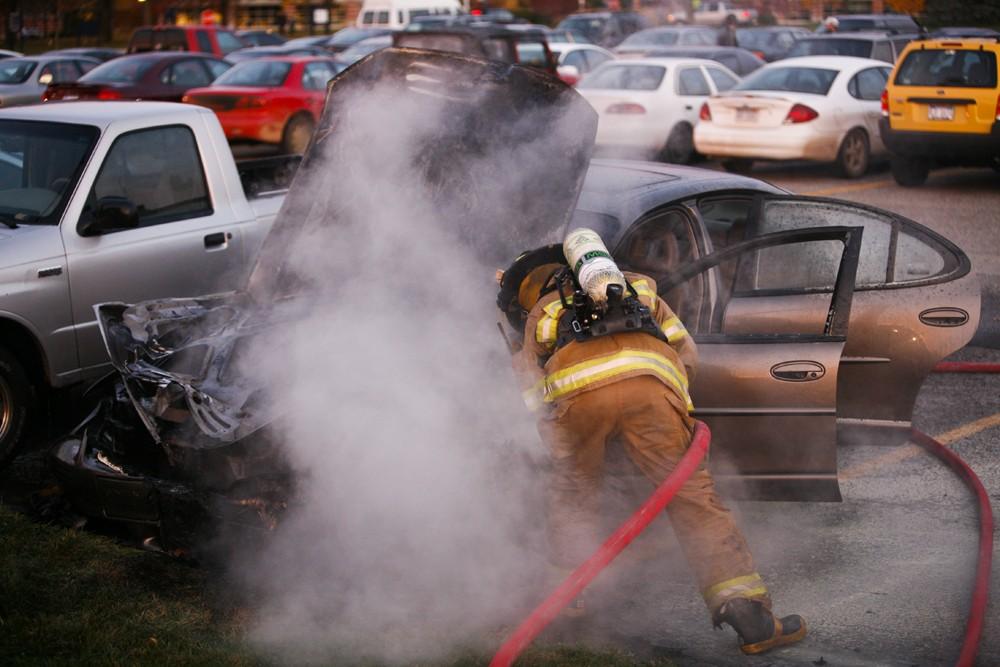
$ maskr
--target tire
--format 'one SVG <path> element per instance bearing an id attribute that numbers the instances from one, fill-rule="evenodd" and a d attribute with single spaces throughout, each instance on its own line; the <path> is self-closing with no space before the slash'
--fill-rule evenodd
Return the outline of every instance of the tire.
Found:
<path id="1" fill-rule="evenodd" d="M 661 161 L 679 164 L 688 164 L 692 162 L 696 153 L 693 141 L 693 128 L 690 124 L 682 122 L 674 126 L 659 156 Z"/>
<path id="2" fill-rule="evenodd" d="M 315 124 L 309 116 L 300 114 L 292 117 L 285 126 L 282 137 L 281 148 L 284 153 L 289 154 L 303 154 L 307 147 L 314 131 Z"/>
<path id="3" fill-rule="evenodd" d="M 14 455 L 25 438 L 35 392 L 34 388 L 21 364 L 6 350 L 0 347 L 0 469 L 4 466 Z"/>
<path id="4" fill-rule="evenodd" d="M 738 158 L 734 159 L 723 160 L 721 163 L 722 166 L 727 172 L 739 174 L 747 174 L 751 172 L 753 164 L 753 159 Z"/>
<path id="5" fill-rule="evenodd" d="M 855 127 L 846 135 L 839 149 L 836 162 L 838 170 L 843 177 L 850 179 L 860 178 L 867 173 L 870 163 L 870 146 L 868 137 L 865 131 Z"/>
<path id="6" fill-rule="evenodd" d="M 892 174 L 895 181 L 900 185 L 906 187 L 914 187 L 919 186 L 926 182 L 930 168 L 929 162 L 925 159 L 921 158 L 908 158 L 897 156 L 892 156 L 890 164 Z"/>

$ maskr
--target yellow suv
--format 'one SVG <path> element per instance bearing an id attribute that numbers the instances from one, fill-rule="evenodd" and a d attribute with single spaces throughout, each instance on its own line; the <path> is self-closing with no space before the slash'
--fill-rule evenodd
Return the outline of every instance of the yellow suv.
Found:
<path id="1" fill-rule="evenodd" d="M 893 177 L 902 186 L 917 186 L 924 182 L 932 165 L 989 165 L 1000 169 L 1000 41 L 995 37 L 963 38 L 944 37 L 937 39 L 918 39 L 909 43 L 899 58 L 882 97 L 881 138 L 892 154 L 891 164 Z"/>

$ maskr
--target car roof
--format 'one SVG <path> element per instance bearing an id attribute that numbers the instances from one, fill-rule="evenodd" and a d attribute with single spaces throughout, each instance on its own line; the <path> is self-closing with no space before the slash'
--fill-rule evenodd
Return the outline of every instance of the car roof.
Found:
<path id="1" fill-rule="evenodd" d="M 747 191 L 786 195 L 788 192 L 759 179 L 706 169 L 670 164 L 625 160 L 595 159 L 590 164 L 576 209 L 612 218 L 621 223 L 599 230 L 610 248 L 614 248 L 634 220 L 645 212 L 670 203 L 714 191 Z"/>
<path id="2" fill-rule="evenodd" d="M 705 65 L 718 66 L 719 62 L 705 58 L 697 58 L 681 56 L 653 56 L 655 57 L 633 58 L 620 58 L 606 62 L 614 64 L 643 65 L 653 64 L 666 66 L 671 65 L 675 66 L 682 65 Z"/>
<path id="3" fill-rule="evenodd" d="M 822 67 L 841 70 L 847 69 L 853 66 L 860 67 L 867 65 L 872 66 L 876 65 L 892 68 L 892 63 L 881 60 L 851 56 L 831 55 L 818 55 L 814 56 L 801 56 L 779 60 L 765 66 L 772 70 L 782 67 Z"/>
<path id="4" fill-rule="evenodd" d="M 140 26 L 134 30 L 152 30 L 156 31 L 173 30 L 180 30 L 189 31 L 197 29 L 209 30 L 213 31 L 220 30 L 230 30 L 224 26 L 201 24 L 185 25 L 162 24 L 158 25 L 154 25 Z"/>
<path id="5" fill-rule="evenodd" d="M 24 55 L 12 57 L 4 60 L 5 64 L 15 61 L 33 61 L 42 63 L 57 60 L 64 60 L 68 58 L 93 62 L 100 64 L 101 61 L 95 58 L 78 54 L 52 54 L 47 53 L 36 55 Z"/>
<path id="6" fill-rule="evenodd" d="M 282 55 L 278 54 L 246 60 L 236 64 L 242 65 L 245 62 L 257 63 L 262 62 L 285 62 L 292 63 L 316 61 L 317 60 L 328 61 L 333 59 L 333 54 L 325 55 L 301 54 Z"/>
<path id="7" fill-rule="evenodd" d="M 161 61 L 194 58 L 204 59 L 221 60 L 221 58 L 209 53 L 185 51 L 146 51 L 137 53 L 127 54 L 115 59 L 115 61 L 134 60 L 138 60 Z"/>
<path id="8" fill-rule="evenodd" d="M 823 34 L 811 34 L 807 37 L 804 37 L 797 41 L 818 40 L 849 39 L 861 41 L 873 41 L 879 39 L 883 39 L 898 38 L 903 35 L 890 35 L 883 31 L 853 31 L 840 33 L 842 32 Z"/>
<path id="9" fill-rule="evenodd" d="M 92 125 L 104 129 L 112 122 L 126 120 L 142 120 L 151 125 L 177 123 L 178 114 L 195 112 L 213 114 L 210 109 L 187 104 L 164 102 L 132 101 L 73 101 L 71 102 L 49 102 L 41 104 L 11 107 L 0 110 L 0 119 L 34 120 Z"/>

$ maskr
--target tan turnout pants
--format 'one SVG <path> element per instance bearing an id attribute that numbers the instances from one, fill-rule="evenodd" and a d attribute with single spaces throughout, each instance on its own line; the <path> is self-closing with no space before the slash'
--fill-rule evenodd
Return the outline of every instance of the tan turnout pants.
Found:
<path id="1" fill-rule="evenodd" d="M 560 568 L 574 568 L 584 561 L 600 543 L 599 489 L 607 442 L 620 438 L 629 457 L 654 484 L 660 484 L 672 471 L 690 444 L 694 423 L 681 402 L 669 388 L 652 376 L 643 374 L 562 399 L 539 423 L 540 433 L 549 447 L 554 467 L 547 500 L 552 564 Z M 667 507 L 668 515 L 711 614 L 732 596 L 760 599 L 770 606 L 769 594 L 754 569 L 751 553 L 731 514 L 718 497 L 710 474 L 703 466 L 696 471 Z"/>

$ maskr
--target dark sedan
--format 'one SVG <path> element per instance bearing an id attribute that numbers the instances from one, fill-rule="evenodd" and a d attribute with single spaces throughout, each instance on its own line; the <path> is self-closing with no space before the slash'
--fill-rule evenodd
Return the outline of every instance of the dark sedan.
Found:
<path id="1" fill-rule="evenodd" d="M 785 26 L 763 26 L 759 27 L 740 28 L 736 32 L 737 45 L 750 51 L 768 63 L 784 58 L 797 40 L 812 35 L 809 31 L 804 28 Z"/>
<path id="2" fill-rule="evenodd" d="M 117 48 L 89 47 L 75 47 L 48 51 L 43 55 L 50 56 L 75 57 L 82 57 L 95 59 L 101 62 L 105 62 L 124 55 L 124 49 Z"/>
<path id="3" fill-rule="evenodd" d="M 690 46 L 686 47 L 674 47 L 652 48 L 642 53 L 640 57 L 667 57 L 700 58 L 716 61 L 725 66 L 740 77 L 744 77 L 766 64 L 762 59 L 746 49 L 737 47 L 715 46 Z"/>
<path id="4" fill-rule="evenodd" d="M 42 98 L 47 101 L 88 99 L 111 100 L 144 100 L 180 102 L 185 93 L 192 88 L 206 86 L 231 67 L 230 63 L 214 56 L 185 52 L 155 52 L 124 56 L 98 66 L 72 84 L 52 84 Z"/>

